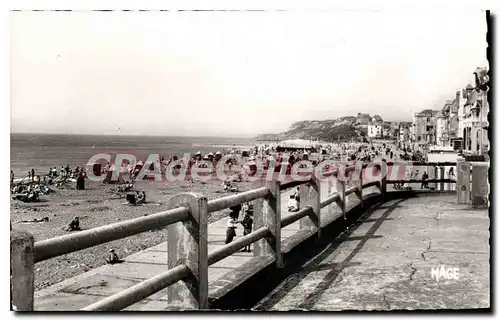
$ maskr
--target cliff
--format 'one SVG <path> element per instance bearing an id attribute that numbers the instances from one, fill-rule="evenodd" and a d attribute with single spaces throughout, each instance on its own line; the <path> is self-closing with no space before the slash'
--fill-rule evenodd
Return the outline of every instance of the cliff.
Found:
<path id="1" fill-rule="evenodd" d="M 256 137 L 257 140 L 274 140 L 297 139 L 309 139 L 326 141 L 349 140 L 353 138 L 356 140 L 363 140 L 366 135 L 367 127 L 362 125 L 357 125 L 357 117 L 348 116 L 330 120 L 301 121 L 293 123 L 287 131 L 276 134 L 263 134 Z"/>

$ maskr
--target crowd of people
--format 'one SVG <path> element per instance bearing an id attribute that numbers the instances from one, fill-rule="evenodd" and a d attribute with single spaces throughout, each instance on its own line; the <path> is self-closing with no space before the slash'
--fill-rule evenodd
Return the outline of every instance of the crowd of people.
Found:
<path id="1" fill-rule="evenodd" d="M 16 181 L 15 174 L 11 169 L 10 178 L 11 192 L 13 199 L 20 200 L 24 202 L 33 202 L 38 200 L 40 196 L 55 192 L 50 186 L 60 187 L 71 182 L 76 182 L 76 189 L 81 190 L 85 189 L 85 181 L 86 173 L 83 166 L 82 167 L 78 166 L 73 170 L 68 166 L 61 165 L 59 172 L 56 167 L 51 167 L 46 175 L 38 175 L 33 168 L 28 172 L 28 176 L 20 179 Z"/>

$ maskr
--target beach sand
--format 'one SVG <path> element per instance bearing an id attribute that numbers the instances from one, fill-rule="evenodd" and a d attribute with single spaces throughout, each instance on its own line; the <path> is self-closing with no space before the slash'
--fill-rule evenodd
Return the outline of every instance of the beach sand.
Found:
<path id="1" fill-rule="evenodd" d="M 80 191 L 75 188 L 75 182 L 61 189 L 53 187 L 57 192 L 42 196 L 40 202 L 32 203 L 25 203 L 15 200 L 11 201 L 11 216 L 12 228 L 18 230 L 24 230 L 32 233 L 37 241 L 71 233 L 62 230 L 76 216 L 80 217 L 80 225 L 82 229 L 89 229 L 166 210 L 166 202 L 171 196 L 184 192 L 193 192 L 205 195 L 209 200 L 232 194 L 220 193 L 220 181 L 211 181 L 205 184 L 185 182 L 177 184 L 168 184 L 164 182 L 143 181 L 135 183 L 135 190 L 146 191 L 147 195 L 147 203 L 142 205 L 134 206 L 126 204 L 125 194 L 121 197 L 113 191 L 116 185 L 91 182 L 86 179 L 86 190 Z M 51 259 L 35 264 L 35 289 L 37 290 L 56 283 L 104 264 L 109 249 L 113 248 L 120 257 L 124 257 L 167 240 L 166 228 L 143 233 Z M 209 223 L 228 215 L 229 210 L 209 214 Z M 242 191 L 251 189 L 255 183 L 245 182 L 235 184 Z M 22 220 L 40 219 L 47 216 L 50 222 L 38 223 L 23 223 Z"/>

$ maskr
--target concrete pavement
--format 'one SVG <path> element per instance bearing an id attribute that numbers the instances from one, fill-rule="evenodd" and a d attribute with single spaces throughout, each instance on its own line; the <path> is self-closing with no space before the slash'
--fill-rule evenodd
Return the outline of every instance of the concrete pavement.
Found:
<path id="1" fill-rule="evenodd" d="M 472 210 L 466 205 L 456 204 L 456 195 L 430 195 L 426 194 L 415 198 L 394 200 L 366 213 L 357 227 L 350 229 L 350 233 L 332 241 L 328 247 L 290 276 L 256 306 L 255 310 L 321 310 L 325 311 L 348 310 L 437 309 L 463 309 L 488 308 L 490 304 L 489 219 L 487 210 Z M 446 274 L 437 281 L 432 275 L 432 269 L 441 268 L 458 268 L 458 279 L 453 279 L 454 275 Z"/>

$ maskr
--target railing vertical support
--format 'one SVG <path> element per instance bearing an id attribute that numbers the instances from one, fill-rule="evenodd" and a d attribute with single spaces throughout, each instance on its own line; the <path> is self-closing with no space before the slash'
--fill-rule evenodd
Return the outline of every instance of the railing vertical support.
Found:
<path id="1" fill-rule="evenodd" d="M 21 231 L 10 231 L 10 238 L 11 286 L 11 310 L 16 311 L 33 311 L 34 307 L 34 237 L 29 233 Z"/>
<path id="2" fill-rule="evenodd" d="M 255 229 L 258 229 L 264 226 L 268 227 L 272 235 L 254 243 L 254 256 L 267 256 L 271 255 L 275 257 L 276 261 L 276 266 L 280 268 L 284 267 L 281 250 L 281 201 L 280 182 L 275 180 L 265 182 L 267 187 L 270 189 L 270 195 L 264 199 L 260 199 L 256 200 L 254 209 Z"/>
<path id="3" fill-rule="evenodd" d="M 362 167 L 359 176 L 359 180 L 358 189 L 356 193 L 356 194 L 360 201 L 360 204 L 362 208 L 364 207 L 363 196 L 363 169 Z"/>
<path id="4" fill-rule="evenodd" d="M 439 175 L 441 180 L 443 180 L 445 177 L 445 168 L 446 167 L 442 166 L 440 168 L 440 175 Z M 440 184 L 440 191 L 443 192 L 445 191 L 445 183 L 442 181 Z"/>
<path id="5" fill-rule="evenodd" d="M 436 180 L 438 179 L 439 171 L 438 166 L 434 166 L 434 179 Z M 440 189 L 438 189 L 440 184 L 437 182 L 434 184 L 436 192 L 438 190 Z"/>
<path id="6" fill-rule="evenodd" d="M 477 209 L 484 208 L 488 208 L 489 204 L 489 189 L 488 176 L 489 164 L 485 162 L 486 163 L 474 163 L 472 166 L 472 175 L 471 182 L 472 180 L 471 195 L 471 203 L 472 207 Z"/>
<path id="7" fill-rule="evenodd" d="M 457 163 L 457 181 L 456 185 L 457 195 L 458 204 L 470 204 L 470 163 L 466 162 L 464 158 L 458 158 Z"/>
<path id="8" fill-rule="evenodd" d="M 344 220 L 346 220 L 346 207 L 345 182 L 343 179 L 339 179 L 337 176 L 337 185 L 336 189 L 340 196 L 340 201 L 336 203 L 339 205 L 339 206 L 341 210 Z"/>
<path id="9" fill-rule="evenodd" d="M 380 165 L 381 179 L 381 193 L 383 197 L 385 197 L 387 190 L 387 176 L 388 172 L 387 165 L 387 161 L 384 159 L 383 159 Z"/>
<path id="10" fill-rule="evenodd" d="M 168 233 L 168 268 L 170 269 L 182 264 L 186 264 L 191 272 L 191 277 L 182 282 L 178 282 L 168 287 L 167 294 L 167 299 L 170 305 L 177 307 L 188 309 L 208 309 L 208 260 L 207 225 L 208 209 L 206 196 L 193 193 L 184 193 L 174 196 L 168 200 L 168 207 L 173 208 L 184 206 L 189 209 L 190 215 L 188 220 L 169 225 L 167 229 Z"/>
<path id="11" fill-rule="evenodd" d="M 304 199 L 301 198 L 301 202 L 305 205 L 300 207 L 310 206 L 312 209 L 312 213 L 308 216 L 305 217 L 300 220 L 300 228 L 316 229 L 318 238 L 320 237 L 321 231 L 321 220 L 320 215 L 321 209 L 320 205 L 321 197 L 321 183 L 319 179 L 314 175 L 312 175 L 310 182 L 306 184 L 300 185 L 301 195 L 305 195 Z M 302 192 L 303 188 L 304 192 Z"/>

